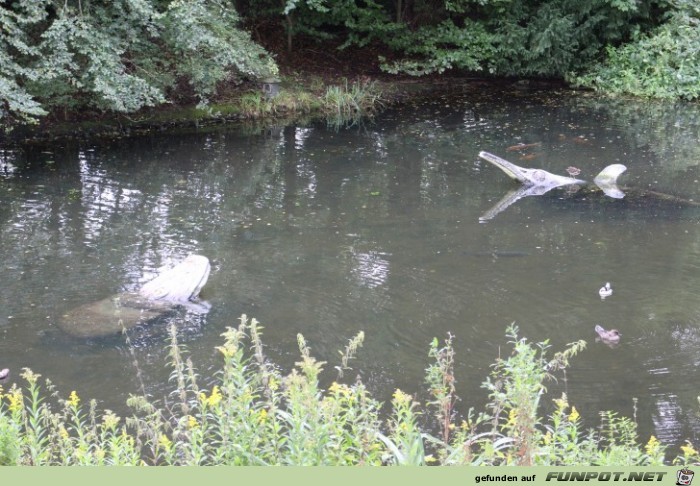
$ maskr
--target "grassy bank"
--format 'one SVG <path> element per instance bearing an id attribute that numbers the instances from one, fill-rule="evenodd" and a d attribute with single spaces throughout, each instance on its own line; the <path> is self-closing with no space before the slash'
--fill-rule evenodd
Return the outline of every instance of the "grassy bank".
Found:
<path id="1" fill-rule="evenodd" d="M 8 140 L 23 141 L 48 141 L 62 139 L 100 137 L 114 137 L 177 129 L 189 129 L 229 123 L 267 125 L 274 124 L 279 125 L 301 120 L 318 119 L 335 126 L 352 125 L 362 118 L 371 117 L 387 106 L 432 89 L 430 83 L 392 83 L 364 78 L 352 80 L 344 78 L 332 83 L 312 75 L 296 75 L 281 78 L 279 93 L 273 97 L 266 96 L 259 85 L 248 85 L 229 90 L 206 105 L 197 105 L 185 102 L 179 105 L 169 105 L 141 110 L 129 115 L 111 113 L 108 117 L 95 113 L 67 113 L 63 119 L 56 116 L 43 119 L 39 125 L 18 126 L 4 135 Z"/>
<path id="2" fill-rule="evenodd" d="M 365 337 L 362 333 L 349 341 L 335 370 L 336 380 L 325 390 L 318 383 L 327 363 L 316 361 L 302 335 L 297 336 L 301 358 L 295 370 L 285 374 L 264 355 L 259 324 L 242 316 L 239 325 L 223 333 L 224 343 L 218 349 L 222 364 L 207 390 L 201 387 L 201 378 L 177 341 L 177 332 L 171 328 L 170 358 L 172 391 L 165 402 L 155 402 L 144 396 L 133 396 L 127 401 L 134 414 L 124 419 L 107 410 L 99 411 L 94 400 L 86 403 L 73 391 L 66 398 L 28 369 L 22 375 L 26 385 L 3 390 L 0 405 L 0 465 L 430 465 L 663 465 L 667 448 L 655 438 L 638 438 L 634 421 L 609 412 L 602 414 L 602 423 L 595 429 L 586 429 L 574 404 L 568 403 L 566 396 L 548 397 L 545 383 L 568 366 L 570 359 L 586 347 L 582 340 L 549 357 L 547 343 L 533 344 L 518 336 L 516 326 L 507 329 L 512 351 L 508 358 L 498 360 L 483 385 L 491 399 L 483 411 L 472 410 L 462 418 L 453 411 L 458 389 L 452 370 L 456 356 L 450 335 L 441 345 L 436 338 L 429 346 L 425 381 L 431 398 L 421 406 L 407 391 L 395 390 L 391 403 L 384 406 L 374 399 L 361 381 L 346 385 L 343 380 Z M 677 458 L 665 461 L 675 464 L 699 463 L 700 454 L 688 443 Z M 548 416 L 541 415 L 543 399 L 554 400 L 554 412 Z"/>

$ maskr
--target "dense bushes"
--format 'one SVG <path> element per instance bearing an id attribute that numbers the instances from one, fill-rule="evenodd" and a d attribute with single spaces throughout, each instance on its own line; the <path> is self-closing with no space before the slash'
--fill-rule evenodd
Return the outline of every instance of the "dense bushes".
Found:
<path id="1" fill-rule="evenodd" d="M 605 60 L 577 79 L 578 84 L 593 87 L 604 92 L 671 99 L 681 98 L 691 100 L 700 98 L 700 6 L 692 0 L 675 0 L 676 10 L 672 12 L 666 22 L 646 35 L 639 35 L 631 43 L 616 47 L 608 47 Z"/>
<path id="2" fill-rule="evenodd" d="M 514 350 L 507 359 L 499 359 L 484 386 L 491 399 L 484 412 L 458 417 L 454 410 L 457 388 L 454 376 L 455 355 L 451 335 L 441 346 L 436 338 L 430 346 L 426 380 L 430 397 L 424 410 L 407 392 L 396 390 L 388 409 L 383 409 L 359 380 L 350 385 L 339 382 L 365 337 L 362 333 L 350 341 L 343 353 L 336 380 L 325 391 L 319 384 L 325 363 L 313 358 L 303 336 L 297 336 L 301 357 L 294 371 L 285 375 L 264 356 L 258 323 L 243 316 L 238 327 L 228 329 L 219 350 L 223 364 L 214 377 L 207 377 L 209 390 L 202 389 L 201 378 L 178 344 L 176 330 L 172 327 L 170 353 L 173 390 L 164 403 L 155 403 L 144 396 L 132 396 L 128 402 L 135 414 L 125 420 L 108 410 L 98 413 L 94 399 L 86 408 L 75 390 L 52 406 L 56 392 L 49 383 L 44 390 L 37 375 L 25 369 L 26 387 L 0 391 L 0 464 L 5 465 L 169 465 L 426 465 L 662 465 L 666 448 L 653 436 L 640 447 L 634 422 L 607 412 L 600 427 L 586 431 L 576 408 L 563 396 L 554 400 L 554 411 L 549 418 L 542 416 L 541 400 L 546 396 L 545 382 L 568 365 L 568 360 L 586 346 L 581 341 L 547 359 L 547 343 L 534 345 L 519 337 L 515 326 L 507 330 Z M 673 463 L 686 464 L 700 460 L 698 452 L 688 443 Z"/>
<path id="3" fill-rule="evenodd" d="M 287 19 L 279 24 L 289 38 L 302 33 L 322 41 L 334 35 L 340 36 L 343 47 L 373 42 L 385 45 L 393 54 L 394 59 L 383 64 L 388 72 L 406 72 L 417 75 L 454 69 L 486 72 L 497 75 L 562 77 L 571 71 L 578 72 L 597 59 L 605 45 L 616 45 L 629 40 L 637 33 L 647 31 L 657 25 L 659 15 L 671 7 L 665 2 L 650 0 L 403 0 L 396 1 L 366 0 L 344 0 L 333 2 L 318 0 L 288 0 L 282 4 L 268 0 L 238 0 L 248 20 L 254 23 L 277 17 Z"/>
<path id="4" fill-rule="evenodd" d="M 198 0 L 163 2 L 155 0 L 78 1 L 40 0 L 19 0 L 0 6 L 0 82 L 0 123 L 7 125 L 15 121 L 31 121 L 51 110 L 75 110 L 83 108 L 128 112 L 165 102 L 180 80 L 186 80 L 200 102 L 206 102 L 220 81 L 232 78 L 269 76 L 276 73 L 276 65 L 263 49 L 252 41 L 246 33 L 238 28 L 238 17 L 234 8 L 222 0 Z"/>
<path id="5" fill-rule="evenodd" d="M 566 79 L 607 92 L 619 92 L 645 96 L 694 99 L 700 90 L 700 56 L 698 52 L 700 33 L 700 9 L 693 0 L 359 0 L 288 0 L 282 3 L 271 0 L 238 0 L 250 24 L 276 24 L 286 32 L 288 49 L 293 49 L 293 38 L 301 33 L 322 43 L 334 36 L 341 48 L 372 43 L 383 47 L 389 55 L 381 58 L 381 67 L 387 72 L 420 75 L 451 70 L 462 70 L 500 76 L 530 76 Z"/>

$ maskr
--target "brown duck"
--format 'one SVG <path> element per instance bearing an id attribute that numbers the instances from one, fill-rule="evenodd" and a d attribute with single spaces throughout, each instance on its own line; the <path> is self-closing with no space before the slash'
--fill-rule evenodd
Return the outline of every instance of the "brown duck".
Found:
<path id="1" fill-rule="evenodd" d="M 619 343 L 621 338 L 621 333 L 616 329 L 605 330 L 602 326 L 596 324 L 595 330 L 599 337 L 598 339 L 602 342 L 609 345 L 614 345 Z"/>

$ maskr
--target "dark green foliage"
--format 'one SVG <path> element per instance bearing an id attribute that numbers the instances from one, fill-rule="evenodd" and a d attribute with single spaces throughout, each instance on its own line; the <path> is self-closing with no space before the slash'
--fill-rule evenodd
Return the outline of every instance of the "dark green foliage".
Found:
<path id="1" fill-rule="evenodd" d="M 9 126 L 17 122 L 30 122 L 47 113 L 84 110 L 134 112 L 143 107 L 194 97 L 203 105 L 214 96 L 223 83 L 277 75 L 277 67 L 272 58 L 241 29 L 238 12 L 245 12 L 248 25 L 278 25 L 290 51 L 298 34 L 344 48 L 378 46 L 390 55 L 390 59 L 379 58 L 385 72 L 421 75 L 454 69 L 503 76 L 559 77 L 606 91 L 665 98 L 697 99 L 700 95 L 700 9 L 694 0 L 243 0 L 238 0 L 238 11 L 229 0 L 18 0 L 0 5 L 0 125 Z"/>
<path id="2" fill-rule="evenodd" d="M 554 0 L 535 2 L 518 0 L 509 3 L 508 8 L 494 4 L 486 8 L 488 17 L 487 25 L 489 30 L 495 33 L 497 50 L 494 59 L 488 60 L 492 73 L 508 75 L 527 75 L 563 77 L 566 73 L 579 70 L 593 61 L 607 43 L 617 43 L 630 38 L 633 32 L 647 28 L 652 21 L 650 17 L 651 1 L 647 0 L 643 2 L 591 0 L 586 1 L 566 0 Z"/>
<path id="3" fill-rule="evenodd" d="M 418 27 L 408 27 L 405 35 L 386 41 L 392 48 L 406 54 L 408 58 L 392 65 L 391 70 L 416 74 L 453 68 L 466 69 L 474 71 L 485 70 L 495 75 L 564 77 L 569 72 L 578 71 L 593 61 L 607 44 L 625 41 L 638 31 L 650 29 L 654 21 L 651 14 L 656 2 L 652 0 L 639 1 L 615 0 L 493 0 L 471 1 L 446 1 L 432 10 L 432 19 L 439 15 L 440 19 Z M 413 2 L 414 10 L 419 2 Z"/>
<path id="4" fill-rule="evenodd" d="M 234 27 L 240 22 L 237 13 L 231 6 L 218 2 L 201 0 L 193 1 L 173 1 L 169 6 L 163 21 L 163 39 L 165 44 L 174 55 L 173 69 L 179 74 L 186 77 L 200 96 L 205 97 L 215 93 L 217 83 L 227 78 L 227 76 L 257 78 L 271 75 L 277 72 L 276 65 L 263 49 L 252 41 L 247 33 Z"/>
<path id="5" fill-rule="evenodd" d="M 13 10 L 0 6 L 0 65 L 0 120 L 6 120 L 12 116 L 26 121 L 46 113 L 31 94 L 27 93 L 21 85 L 22 80 L 32 80 L 37 79 L 39 74 L 37 70 L 28 67 L 21 61 L 38 55 L 38 49 L 30 42 L 26 28 L 45 19 L 46 13 L 45 8 L 46 2 L 27 0 L 19 0 Z"/>
<path id="6" fill-rule="evenodd" d="M 256 78 L 277 74 L 277 67 L 264 50 L 250 39 L 249 35 L 238 28 L 238 17 L 235 8 L 221 0 L 201 0 L 162 2 L 154 0 L 83 0 L 75 2 L 54 0 L 20 0 L 7 6 L 0 6 L 0 29 L 11 34 L 0 39 L 0 123 L 8 125 L 15 121 L 32 121 L 49 110 L 90 108 L 104 111 L 131 112 L 165 102 L 168 94 L 180 79 L 188 80 L 194 94 L 203 102 L 214 93 L 219 82 L 245 77 Z"/>
<path id="7" fill-rule="evenodd" d="M 681 98 L 692 100 L 700 98 L 700 7 L 692 0 L 679 0 L 675 3 L 677 10 L 670 15 L 668 21 L 647 35 L 641 35 L 631 43 L 617 47 L 608 47 L 605 61 L 595 66 L 577 80 L 579 84 L 612 93 L 625 93 L 641 96 L 672 99 Z"/>
<path id="8" fill-rule="evenodd" d="M 293 49 L 293 37 L 302 33 L 321 42 L 334 38 L 340 47 L 363 46 L 373 43 L 384 47 L 391 59 L 380 58 L 382 68 L 387 72 L 421 75 L 455 69 L 504 76 L 553 77 L 572 80 L 578 78 L 580 83 L 606 90 L 665 97 L 697 98 L 699 61 L 698 50 L 698 8 L 693 0 L 322 0 L 240 0 L 239 4 L 254 24 L 271 20 L 287 33 L 288 49 Z M 595 66 L 588 76 L 579 77 Z M 607 55 L 610 60 L 598 65 Z"/>
<path id="9" fill-rule="evenodd" d="M 462 26 L 457 26 L 450 20 L 446 20 L 438 25 L 422 27 L 414 31 L 404 29 L 388 43 L 396 49 L 405 53 L 410 58 L 391 63 L 383 62 L 381 67 L 388 72 L 393 73 L 403 72 L 413 75 L 420 75 L 436 72 L 441 73 L 452 68 L 473 71 L 478 71 L 482 69 L 485 60 L 493 58 L 496 51 L 496 37 L 487 31 L 482 23 L 465 20 Z"/>

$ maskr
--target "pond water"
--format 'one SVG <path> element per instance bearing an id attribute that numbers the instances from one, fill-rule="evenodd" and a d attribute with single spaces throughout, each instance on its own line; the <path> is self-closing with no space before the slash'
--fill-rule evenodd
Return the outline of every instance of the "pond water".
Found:
<path id="1" fill-rule="evenodd" d="M 379 399 L 388 400 L 396 387 L 425 399 L 423 380 L 430 340 L 454 334 L 457 353 L 456 375 L 461 410 L 482 405 L 487 397 L 480 387 L 498 354 L 510 352 L 504 330 L 513 321 L 530 341 L 550 340 L 553 352 L 578 339 L 588 340 L 588 348 L 574 359 L 565 379 L 549 385 L 552 399 L 565 390 L 590 427 L 597 426 L 599 410 L 613 410 L 638 420 L 643 441 L 653 434 L 669 445 L 700 438 L 698 373 L 700 365 L 700 210 L 692 199 L 700 199 L 700 106 L 602 100 L 581 94 L 473 88 L 387 111 L 373 121 L 340 130 L 317 123 L 252 131 L 231 128 L 113 140 L 0 148 L 0 367 L 11 367 L 14 380 L 25 366 L 51 379 L 61 392 L 99 398 L 99 406 L 123 412 L 126 397 L 143 389 L 157 399 L 169 393 L 166 342 L 168 324 L 175 323 L 205 383 L 220 362 L 214 348 L 222 342 L 220 334 L 244 313 L 261 321 L 268 357 L 289 371 L 298 357 L 296 333 L 303 333 L 316 357 L 329 362 L 328 380 L 348 339 L 362 329 L 367 337 L 349 376 L 360 375 Z M 192 252 L 208 256 L 213 270 L 201 295 L 213 306 L 207 315 L 180 309 L 124 336 L 88 339 L 73 338 L 56 326 L 61 315 L 74 308 L 136 287 Z M 598 193 L 561 189 L 521 199 L 496 214 L 488 213 L 516 184 L 477 155 L 484 149 L 518 164 L 564 175 L 574 165 L 589 182 L 607 164 L 623 163 L 629 168 L 620 178 L 627 197 L 617 200 Z M 594 325 L 621 330 L 622 342 L 616 349 L 595 341 Z M 614 294 L 603 301 L 597 292 L 608 281 Z M 635 190 L 655 191 L 638 198 Z"/>

